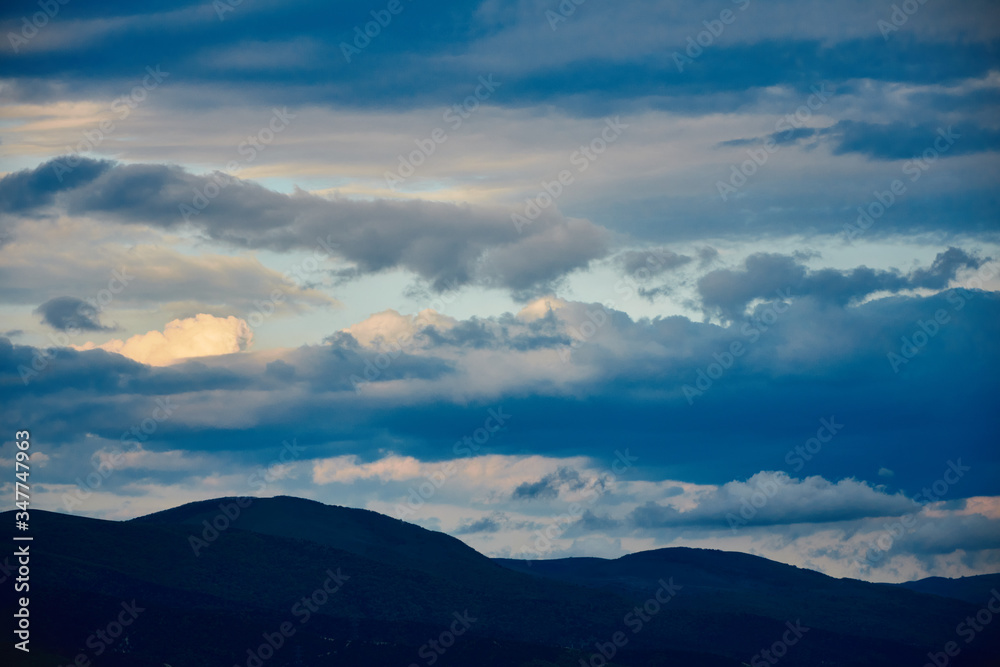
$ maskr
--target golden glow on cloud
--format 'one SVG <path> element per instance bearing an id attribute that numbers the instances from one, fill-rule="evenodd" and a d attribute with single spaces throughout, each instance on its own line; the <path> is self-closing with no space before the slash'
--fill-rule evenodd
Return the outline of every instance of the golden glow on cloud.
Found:
<path id="1" fill-rule="evenodd" d="M 252 342 L 253 334 L 245 320 L 231 316 L 224 318 L 202 313 L 190 318 L 173 320 L 167 324 L 163 332 L 155 331 L 135 335 L 125 340 L 115 339 L 99 345 L 89 342 L 81 346 L 74 346 L 77 350 L 101 349 L 118 354 L 142 363 L 154 366 L 165 366 L 185 359 L 233 353 L 246 350 Z"/>
<path id="2" fill-rule="evenodd" d="M 387 344 L 398 343 L 412 339 L 423 327 L 432 326 L 438 329 L 450 329 L 456 324 L 454 319 L 440 314 L 432 309 L 425 309 L 415 316 L 402 315 L 392 308 L 375 314 L 342 331 L 349 333 L 362 345 L 368 347 L 380 347 Z"/>

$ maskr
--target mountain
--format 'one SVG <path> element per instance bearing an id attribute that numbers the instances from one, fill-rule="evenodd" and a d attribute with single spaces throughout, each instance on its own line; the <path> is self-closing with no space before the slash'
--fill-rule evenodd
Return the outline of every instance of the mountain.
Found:
<path id="1" fill-rule="evenodd" d="M 683 593 L 672 602 L 676 610 L 723 613 L 778 619 L 797 619 L 817 633 L 832 633 L 845 639 L 849 637 L 854 647 L 873 656 L 887 639 L 898 643 L 883 654 L 886 664 L 905 664 L 906 646 L 919 646 L 956 640 L 954 627 L 974 609 L 966 605 L 955 605 L 956 600 L 939 600 L 931 604 L 923 593 L 909 590 L 904 586 L 887 586 L 851 579 L 838 579 L 813 571 L 775 562 L 749 554 L 690 548 L 666 548 L 630 554 L 614 560 L 596 558 L 575 558 L 535 561 L 495 559 L 506 567 L 540 578 L 583 586 L 621 595 L 638 594 L 654 587 L 662 572 L 671 572 L 675 580 L 684 583 Z M 978 601 L 975 612 L 984 605 L 987 595 L 965 603 Z M 921 655 L 914 655 L 909 664 L 921 664 Z"/>
<path id="2" fill-rule="evenodd" d="M 990 597 L 1000 590 L 1000 573 L 956 578 L 931 577 L 915 581 L 895 585 L 923 593 L 961 600 L 981 605 L 985 604 Z"/>
<path id="3" fill-rule="evenodd" d="M 2 664 L 51 666 L 71 664 L 273 667 L 324 665 L 430 665 L 648 667 L 677 664 L 728 667 L 769 664 L 762 649 L 782 651 L 781 665 L 921 665 L 950 641 L 960 641 L 955 626 L 983 604 L 895 587 L 838 579 L 741 553 L 679 548 L 643 552 L 612 560 L 584 558 L 529 562 L 487 558 L 454 538 L 366 510 L 331 506 L 295 497 L 247 499 L 225 498 L 189 504 L 129 521 L 109 521 L 31 510 L 31 654 L 18 653 Z M 981 631 L 950 665 L 987 665 L 1000 651 L 997 626 Z M 12 534 L 13 512 L 1 519 Z M 5 601 L 14 594 L 5 584 Z"/>
<path id="4" fill-rule="evenodd" d="M 316 501 L 286 496 L 264 499 L 249 499 L 227 498 L 196 502 L 137 518 L 133 522 L 151 524 L 182 525 L 196 527 L 198 536 L 206 530 L 205 522 L 231 523 L 233 527 L 265 535 L 309 541 L 332 547 L 374 560 L 408 567 L 443 576 L 479 576 L 485 571 L 495 572 L 496 566 L 492 561 L 456 538 L 368 510 L 326 505 Z M 219 509 L 220 504 L 233 508 L 228 514 Z M 231 514 L 236 514 L 236 519 L 228 519 Z"/>

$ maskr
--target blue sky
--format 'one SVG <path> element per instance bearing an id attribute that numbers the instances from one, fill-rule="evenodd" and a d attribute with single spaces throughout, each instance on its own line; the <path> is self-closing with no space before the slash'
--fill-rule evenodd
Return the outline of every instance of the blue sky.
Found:
<path id="1" fill-rule="evenodd" d="M 740 550 L 842 576 L 888 581 L 997 571 L 1000 560 L 1000 469 L 996 433 L 1000 274 L 998 234 L 1000 31 L 995 3 L 762 2 L 438 2 L 163 2 L 145 4 L 7 3 L 0 12 L 0 394 L 7 436 L 0 458 L 13 460 L 12 429 L 31 428 L 36 442 L 35 502 L 42 508 L 122 519 L 205 497 L 285 493 L 376 510 L 456 535 L 488 555 L 616 555 L 674 544 Z"/>

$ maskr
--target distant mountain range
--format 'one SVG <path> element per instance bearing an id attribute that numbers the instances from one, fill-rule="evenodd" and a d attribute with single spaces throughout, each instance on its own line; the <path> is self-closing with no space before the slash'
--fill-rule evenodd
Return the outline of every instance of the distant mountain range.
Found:
<path id="1" fill-rule="evenodd" d="M 614 559 L 584 558 L 532 561 L 487 558 L 453 537 L 372 512 L 289 497 L 255 499 L 224 498 L 198 502 L 121 523 L 33 510 L 31 514 L 31 653 L 13 651 L 9 633 L 3 648 L 3 664 L 162 667 L 411 666 L 544 667 L 764 666 L 900 666 L 1000 665 L 1000 618 L 968 637 L 958 624 L 982 611 L 1000 583 L 1000 574 L 952 579 L 932 578 L 895 586 L 832 577 L 741 553 L 685 548 L 658 549 Z M 10 574 L 2 587 L 8 610 L 14 608 Z M 5 512 L 2 524 L 13 533 L 14 512 Z"/>

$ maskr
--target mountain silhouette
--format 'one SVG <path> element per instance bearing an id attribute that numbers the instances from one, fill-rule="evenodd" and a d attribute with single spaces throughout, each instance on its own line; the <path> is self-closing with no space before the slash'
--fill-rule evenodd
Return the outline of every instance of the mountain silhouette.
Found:
<path id="1" fill-rule="evenodd" d="M 475 575 L 484 570 L 495 571 L 496 565 L 489 559 L 456 538 L 368 510 L 328 505 L 315 501 L 287 496 L 254 500 L 245 508 L 239 506 L 237 497 L 195 502 L 134 519 L 133 522 L 202 526 L 220 515 L 220 505 L 236 505 L 240 514 L 230 522 L 235 528 L 265 535 L 311 541 L 375 560 L 416 569 L 439 575 Z"/>
<path id="2" fill-rule="evenodd" d="M 832 577 L 747 554 L 673 547 L 633 554 L 618 559 L 580 558 L 534 561 L 487 558 L 455 538 L 373 512 L 289 497 L 203 500 L 128 521 L 109 521 L 31 510 L 31 651 L 3 664 L 66 665 L 86 660 L 92 665 L 266 667 L 322 665 L 417 665 L 650 667 L 667 665 L 764 666 L 781 651 L 781 665 L 922 666 L 952 641 L 962 645 L 948 665 L 992 665 L 1000 654 L 999 623 L 984 628 L 967 644 L 955 626 L 982 609 L 987 599 L 970 594 L 989 581 L 954 586 L 972 597 L 939 594 L 948 584 L 935 581 L 933 592 Z M 6 512 L 3 523 L 12 532 L 13 512 Z M 5 600 L 13 596 L 11 585 L 4 585 Z"/>
<path id="3" fill-rule="evenodd" d="M 1000 573 L 963 577 L 953 579 L 941 577 L 931 577 L 895 585 L 916 591 L 929 594 L 966 601 L 971 603 L 982 604 L 1000 590 Z"/>

